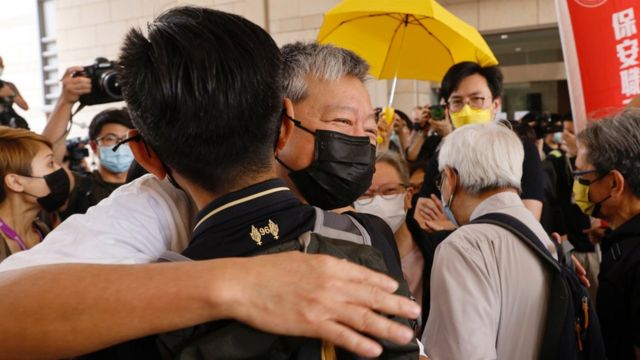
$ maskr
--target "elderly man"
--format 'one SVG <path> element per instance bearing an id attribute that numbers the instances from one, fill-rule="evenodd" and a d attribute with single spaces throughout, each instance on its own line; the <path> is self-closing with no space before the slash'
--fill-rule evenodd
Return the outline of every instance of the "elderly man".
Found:
<path id="1" fill-rule="evenodd" d="M 584 213 L 607 221 L 613 231 L 602 240 L 602 258 L 597 296 L 597 310 L 600 320 L 608 359 L 640 359 L 640 108 L 630 108 L 601 121 L 595 122 L 577 135 L 578 151 L 577 155 L 574 188 L 575 201 Z"/>
<path id="2" fill-rule="evenodd" d="M 20 310 L 2 316 L 6 328 L 0 330 L 3 351 L 13 354 L 62 357 L 96 349 L 129 339 L 223 318 L 233 318 L 268 332 L 322 338 L 364 355 L 375 356 L 381 352 L 380 346 L 357 331 L 399 342 L 409 342 L 411 330 L 375 314 L 374 310 L 413 318 L 419 314 L 419 308 L 408 300 L 387 294 L 395 289 L 392 280 L 361 268 L 324 258 L 289 254 L 264 256 L 249 260 L 238 259 L 133 266 L 63 265 L 2 273 L 0 284 L 7 286 L 2 303 L 20 304 Z M 181 251 L 187 246 L 191 215 L 186 196 L 166 181 L 159 181 L 150 175 L 117 190 L 109 199 L 89 211 L 87 215 L 72 217 L 57 230 L 47 244 L 30 255 L 8 260 L 3 269 L 64 262 L 123 263 L 143 263 L 153 261 L 168 249 Z M 285 100 L 280 134 L 260 139 L 262 153 L 267 140 L 288 173 L 280 168 L 303 195 L 320 191 L 323 184 L 308 184 L 308 175 L 320 173 L 332 184 L 331 177 L 341 175 L 329 172 L 316 164 L 311 146 L 287 153 L 286 137 L 307 137 L 303 144 L 311 141 L 307 132 L 313 133 L 317 143 L 326 144 L 327 135 L 346 142 L 355 136 L 368 147 L 375 138 L 374 116 L 360 76 L 366 72 L 366 66 L 357 66 L 356 56 L 333 48 L 314 66 L 325 66 L 329 58 L 338 57 L 334 64 L 352 64 L 327 73 L 330 78 L 303 86 L 314 69 L 298 71 L 296 81 L 303 83 L 298 101 Z M 158 133 L 150 133 L 151 147 L 134 146 L 150 170 L 185 188 L 203 210 L 213 195 L 194 179 L 192 173 L 215 170 L 182 164 L 170 150 L 167 141 L 159 142 Z M 251 55 L 234 57 L 235 70 L 246 75 L 265 65 L 256 58 L 280 58 L 271 53 L 254 53 L 271 45 L 263 33 L 245 30 L 256 43 L 238 45 Z M 263 81 L 254 74 L 249 81 L 233 81 L 248 88 L 238 90 L 244 100 L 254 92 L 253 102 L 263 98 L 273 81 L 254 85 L 253 81 Z M 173 17 L 166 17 L 151 26 L 150 41 L 159 41 L 155 36 L 178 29 L 163 23 Z M 341 206 L 361 195 L 345 191 L 333 197 L 328 205 Z M 257 113 L 248 106 L 237 108 L 221 107 L 247 120 Z M 249 174 L 239 173 L 233 177 L 236 187 L 223 191 L 232 191 L 251 184 Z M 265 180 L 270 176 L 269 163 L 276 164 L 272 152 L 257 170 Z M 292 64 L 300 56 L 321 56 L 311 45 L 293 59 L 288 59 L 285 48 L 284 59 Z M 366 177 L 370 165 L 357 158 L 359 181 Z M 337 81 L 337 97 L 325 95 L 326 85 Z M 209 98 L 197 96 L 184 101 L 208 101 L 201 106 L 210 109 Z M 129 106 L 138 109 L 144 98 L 133 96 Z M 225 97 L 216 89 L 217 101 L 235 101 L 233 96 Z M 237 51 L 233 42 L 223 42 L 230 50 Z M 147 59 L 128 54 L 129 61 Z M 215 216 L 203 213 L 203 223 Z M 237 58 L 250 63 L 239 67 Z M 227 61 L 228 57 L 216 57 L 216 61 Z M 267 136 L 262 131 L 251 136 Z M 255 167 L 255 162 L 241 164 Z M 200 137 L 186 129 L 190 136 Z M 296 98 L 286 90 L 285 95 Z"/>
<path id="3" fill-rule="evenodd" d="M 461 226 L 441 243 L 436 250 L 431 277 L 431 310 L 423 337 L 428 355 L 435 359 L 536 359 L 542 339 L 549 285 L 547 269 L 525 243 L 507 230 L 491 224 L 465 224 L 485 214 L 498 212 L 516 217 L 534 232 L 548 249 L 554 250 L 554 246 L 539 223 L 518 195 L 521 190 L 522 163 L 524 155 L 522 144 L 514 132 L 499 124 L 463 126 L 446 137 L 439 154 L 442 202 L 450 221 Z"/>

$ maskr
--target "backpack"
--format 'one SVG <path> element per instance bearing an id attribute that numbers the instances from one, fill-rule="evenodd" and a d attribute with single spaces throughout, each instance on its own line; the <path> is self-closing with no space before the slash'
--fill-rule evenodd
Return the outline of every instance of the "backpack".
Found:
<path id="1" fill-rule="evenodd" d="M 332 358 L 341 359 L 365 359 L 340 349 L 334 349 L 332 345 L 316 340 L 265 333 L 235 321 L 217 321 L 158 335 L 155 339 L 155 343 L 162 359 L 177 359 L 184 360 L 207 359 L 315 359 L 319 360 Z M 365 228 L 354 218 L 348 215 L 341 215 L 314 207 L 316 215 L 313 230 L 304 233 L 297 238 L 255 253 L 251 256 L 270 254 L 288 251 L 301 251 L 314 254 L 326 254 L 345 259 L 383 273 L 388 273 L 382 254 L 378 249 L 372 247 L 371 237 Z M 414 360 L 418 358 L 418 344 L 414 341 L 405 345 L 400 345 L 381 339 L 376 339 L 385 349 L 380 359 Z M 167 252 L 161 257 L 161 261 L 191 261 L 181 254 Z M 410 291 L 405 281 L 399 281 L 401 285 L 396 293 L 410 298 Z M 412 328 L 417 327 L 416 323 L 404 318 L 392 317 L 392 319 Z"/>
<path id="2" fill-rule="evenodd" d="M 531 229 L 517 219 L 509 215 L 500 213 L 489 213 L 473 220 L 470 224 L 491 224 L 504 228 L 518 237 L 541 261 L 544 267 L 550 271 L 551 279 L 546 321 L 543 338 L 538 358 L 548 360 L 556 359 L 561 360 L 606 359 L 605 349 L 598 318 L 587 290 L 580 282 L 573 268 L 567 265 L 565 261 L 557 261 Z"/>

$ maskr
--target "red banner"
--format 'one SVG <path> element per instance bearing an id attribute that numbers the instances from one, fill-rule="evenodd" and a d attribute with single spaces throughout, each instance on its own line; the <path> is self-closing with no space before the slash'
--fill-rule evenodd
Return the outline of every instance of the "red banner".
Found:
<path id="1" fill-rule="evenodd" d="M 640 16 L 640 3 L 636 0 L 556 0 L 561 35 L 576 127 L 580 129 L 584 127 L 588 119 L 618 110 L 640 94 L 639 22 Z"/>

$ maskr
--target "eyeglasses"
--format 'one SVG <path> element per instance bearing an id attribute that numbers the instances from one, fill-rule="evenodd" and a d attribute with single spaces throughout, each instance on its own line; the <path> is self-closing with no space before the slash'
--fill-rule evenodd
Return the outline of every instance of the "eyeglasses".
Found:
<path id="1" fill-rule="evenodd" d="M 604 172 L 600 170 L 594 169 L 590 169 L 592 170 L 574 171 L 572 173 L 572 177 L 573 177 L 582 185 L 589 186 L 594 183 L 598 181 L 607 175 L 608 175 L 609 171 Z M 602 173 L 602 175 L 593 180 L 590 180 L 582 178 L 581 176 L 589 174 L 593 174 L 591 173 Z"/>
<path id="2" fill-rule="evenodd" d="M 96 141 L 99 145 L 104 146 L 114 146 L 116 145 L 127 138 L 126 136 L 120 137 L 114 134 L 110 133 L 98 138 L 96 138 Z"/>
<path id="3" fill-rule="evenodd" d="M 437 176 L 435 180 L 436 187 L 441 191 L 443 182 L 444 180 L 444 170 L 437 175 Z M 451 168 L 456 176 L 458 176 L 458 172 L 457 169 Z"/>
<path id="4" fill-rule="evenodd" d="M 399 183 L 387 183 L 380 186 L 376 190 L 369 189 L 357 200 L 359 204 L 364 205 L 371 203 L 376 195 L 380 195 L 384 199 L 390 200 L 396 198 L 401 195 L 406 191 L 406 185 Z"/>
<path id="5" fill-rule="evenodd" d="M 473 97 L 463 98 L 457 97 L 449 99 L 447 104 L 450 111 L 455 112 L 459 111 L 463 108 L 466 103 L 473 109 L 479 110 L 483 108 L 485 103 L 485 97 L 477 96 L 471 96 Z"/>

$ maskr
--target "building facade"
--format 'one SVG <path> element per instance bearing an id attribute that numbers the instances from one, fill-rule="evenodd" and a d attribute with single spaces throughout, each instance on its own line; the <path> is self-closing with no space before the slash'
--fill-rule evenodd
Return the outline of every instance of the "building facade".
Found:
<path id="1" fill-rule="evenodd" d="M 145 29 L 148 22 L 163 11 L 177 5 L 193 5 L 204 6 L 242 15 L 266 29 L 280 45 L 294 41 L 313 41 L 322 22 L 323 14 L 337 4 L 339 0 L 60 0 L 26 0 L 22 1 L 0 0 L 0 53 L 6 64 L 4 79 L 15 82 L 32 108 L 28 112 L 21 112 L 36 132 L 44 128 L 46 116 L 59 92 L 59 80 L 67 67 L 75 65 L 90 65 L 96 57 L 116 58 L 125 33 L 133 26 Z M 454 14 L 478 29 L 483 34 L 501 62 L 505 77 L 505 109 L 508 113 L 528 108 L 561 113 L 567 109 L 566 79 L 557 29 L 557 22 L 554 0 L 440 0 L 441 4 Z M 438 84 L 409 80 L 399 80 L 394 103 L 395 107 L 409 112 L 414 106 L 436 102 L 434 91 Z M 84 127 L 97 112 L 105 108 L 123 105 L 116 103 L 85 108 L 75 116 L 71 136 L 80 136 L 86 133 Z M 374 106 L 385 106 L 391 86 L 390 81 L 370 80 L 368 86 Z"/>

